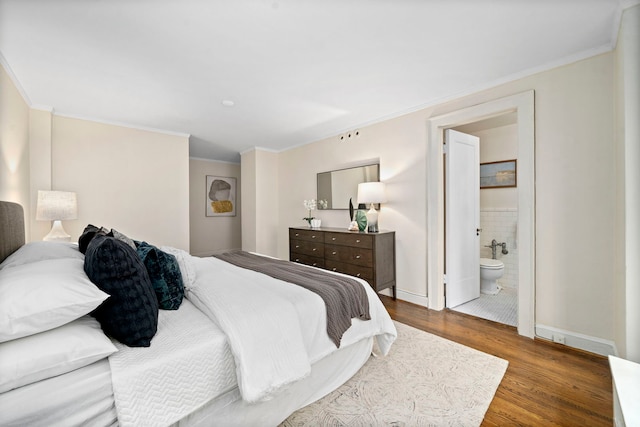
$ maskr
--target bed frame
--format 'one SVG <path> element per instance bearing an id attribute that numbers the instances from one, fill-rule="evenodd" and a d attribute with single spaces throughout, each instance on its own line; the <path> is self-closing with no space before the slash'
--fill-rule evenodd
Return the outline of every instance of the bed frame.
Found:
<path id="1" fill-rule="evenodd" d="M 314 363 L 312 367 L 312 375 L 290 386 L 290 391 L 269 401 L 252 404 L 247 403 L 241 399 L 237 388 L 233 389 L 209 402 L 193 413 L 188 415 L 173 426 L 181 426 L 238 425 L 256 424 L 262 426 L 265 415 L 280 420 L 297 409 L 317 400 L 353 376 L 368 359 L 372 349 L 374 338 L 368 338 L 340 350 Z M 25 244 L 25 225 L 24 210 L 19 204 L 0 200 L 0 262 Z M 106 359 L 101 366 L 108 366 Z"/>
<path id="2" fill-rule="evenodd" d="M 0 201 L 0 263 L 8 256 L 25 244 L 25 232 L 24 211 L 21 205 L 12 202 Z"/>

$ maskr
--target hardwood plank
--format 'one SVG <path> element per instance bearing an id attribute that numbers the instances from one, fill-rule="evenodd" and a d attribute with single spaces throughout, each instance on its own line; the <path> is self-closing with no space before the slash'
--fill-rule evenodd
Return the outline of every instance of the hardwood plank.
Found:
<path id="1" fill-rule="evenodd" d="M 410 303 L 380 295 L 382 301 L 394 320 L 451 340 L 509 361 L 509 366 L 483 421 L 483 426 L 526 425 L 537 426 L 611 426 L 613 422 L 612 384 L 608 361 L 605 357 L 573 349 L 564 345 L 518 336 L 516 328 L 449 310 L 435 311 Z"/>

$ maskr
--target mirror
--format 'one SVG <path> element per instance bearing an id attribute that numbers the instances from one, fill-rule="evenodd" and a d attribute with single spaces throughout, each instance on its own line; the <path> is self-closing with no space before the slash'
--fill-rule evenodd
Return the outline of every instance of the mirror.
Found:
<path id="1" fill-rule="evenodd" d="M 327 200 L 327 205 L 325 209 L 349 209 L 349 200 L 351 197 L 354 208 L 357 208 L 357 192 L 358 184 L 364 182 L 374 182 L 379 181 L 379 164 L 368 165 L 320 173 L 317 174 L 317 200 Z"/>

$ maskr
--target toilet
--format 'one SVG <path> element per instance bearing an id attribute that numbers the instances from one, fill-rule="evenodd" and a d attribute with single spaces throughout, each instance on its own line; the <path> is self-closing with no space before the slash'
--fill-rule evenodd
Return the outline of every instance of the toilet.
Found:
<path id="1" fill-rule="evenodd" d="M 504 270 L 504 265 L 502 261 L 488 258 L 480 258 L 480 291 L 484 294 L 494 295 L 498 293 L 500 289 L 496 281 L 503 276 Z"/>

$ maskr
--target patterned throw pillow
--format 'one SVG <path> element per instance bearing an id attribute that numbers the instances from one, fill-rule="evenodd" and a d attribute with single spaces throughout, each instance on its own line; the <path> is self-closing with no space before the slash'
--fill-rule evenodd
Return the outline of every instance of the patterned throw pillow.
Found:
<path id="1" fill-rule="evenodd" d="M 178 262 L 175 256 L 160 250 L 156 247 L 145 242 L 137 242 L 137 252 L 144 264 L 150 277 L 151 283 L 156 295 L 160 309 L 169 310 L 177 310 L 181 305 L 184 295 L 184 289 L 182 277 Z"/>
<path id="2" fill-rule="evenodd" d="M 148 347 L 157 330 L 158 318 L 158 303 L 146 269 L 140 258 L 134 250 L 125 243 L 112 237 L 97 234 L 91 241 L 86 251 L 84 267 L 87 276 L 102 290 L 111 296 L 91 314 L 99 321 L 104 332 L 126 345 L 132 347 Z"/>

